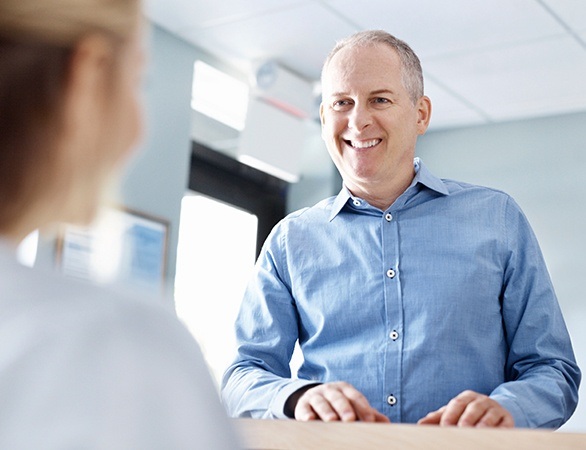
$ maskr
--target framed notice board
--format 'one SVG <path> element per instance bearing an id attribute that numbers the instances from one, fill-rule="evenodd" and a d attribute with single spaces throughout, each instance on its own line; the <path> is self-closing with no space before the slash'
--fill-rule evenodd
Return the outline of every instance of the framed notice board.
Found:
<path id="1" fill-rule="evenodd" d="M 103 283 L 123 284 L 132 287 L 144 287 L 148 289 L 163 289 L 165 284 L 169 223 L 162 219 L 127 208 L 106 208 L 91 227 L 65 226 L 59 236 L 57 251 L 57 263 L 63 273 L 68 276 Z"/>

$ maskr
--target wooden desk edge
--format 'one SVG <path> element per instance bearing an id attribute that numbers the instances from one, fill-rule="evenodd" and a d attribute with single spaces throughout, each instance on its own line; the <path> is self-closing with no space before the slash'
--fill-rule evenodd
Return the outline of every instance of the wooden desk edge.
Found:
<path id="1" fill-rule="evenodd" d="M 381 448 L 418 449 L 450 448 L 455 450 L 462 449 L 491 449 L 514 448 L 518 450 L 545 450 L 586 449 L 586 434 L 523 429 L 476 429 L 451 427 L 421 426 L 405 424 L 392 424 L 324 422 L 299 422 L 292 420 L 276 420 L 232 419 L 243 440 L 246 449 L 263 450 L 283 450 L 372 449 Z"/>

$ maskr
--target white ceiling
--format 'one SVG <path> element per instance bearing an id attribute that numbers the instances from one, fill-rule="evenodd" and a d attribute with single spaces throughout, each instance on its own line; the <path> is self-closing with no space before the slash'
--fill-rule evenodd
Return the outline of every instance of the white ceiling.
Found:
<path id="1" fill-rule="evenodd" d="M 423 64 L 427 95 L 431 97 L 433 105 L 432 128 L 442 128 L 503 121 L 581 111 L 586 111 L 586 0 L 247 0 L 146 0 L 147 16 L 156 24 L 244 71 L 248 71 L 252 62 L 267 59 L 274 59 L 285 67 L 311 80 L 318 80 L 323 60 L 337 40 L 361 29 L 384 29 L 409 43 L 420 57 Z"/>

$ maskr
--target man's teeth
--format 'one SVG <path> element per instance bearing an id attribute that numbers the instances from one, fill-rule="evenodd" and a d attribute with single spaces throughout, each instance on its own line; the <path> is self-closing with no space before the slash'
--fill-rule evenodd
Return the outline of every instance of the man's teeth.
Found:
<path id="1" fill-rule="evenodd" d="M 361 149 L 373 147 L 374 146 L 381 142 L 381 139 L 372 139 L 374 140 L 364 141 L 348 141 L 352 147 Z"/>

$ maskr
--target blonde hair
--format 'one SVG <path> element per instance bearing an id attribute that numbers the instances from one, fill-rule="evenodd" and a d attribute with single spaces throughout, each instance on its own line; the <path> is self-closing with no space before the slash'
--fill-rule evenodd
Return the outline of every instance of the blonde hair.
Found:
<path id="1" fill-rule="evenodd" d="M 83 36 L 92 32 L 102 32 L 116 38 L 125 39 L 133 30 L 140 5 L 138 0 L 3 0 L 0 4 L 0 35 L 6 38 L 17 40 L 29 40 L 62 46 L 72 46 Z"/>
<path id="2" fill-rule="evenodd" d="M 47 183 L 57 176 L 54 147 L 61 132 L 63 99 L 71 57 L 76 46 L 84 37 L 97 32 L 113 41 L 115 51 L 135 33 L 140 4 L 139 0 L 0 0 L 0 103 L 0 232 L 6 231 L 29 209 Z"/>

